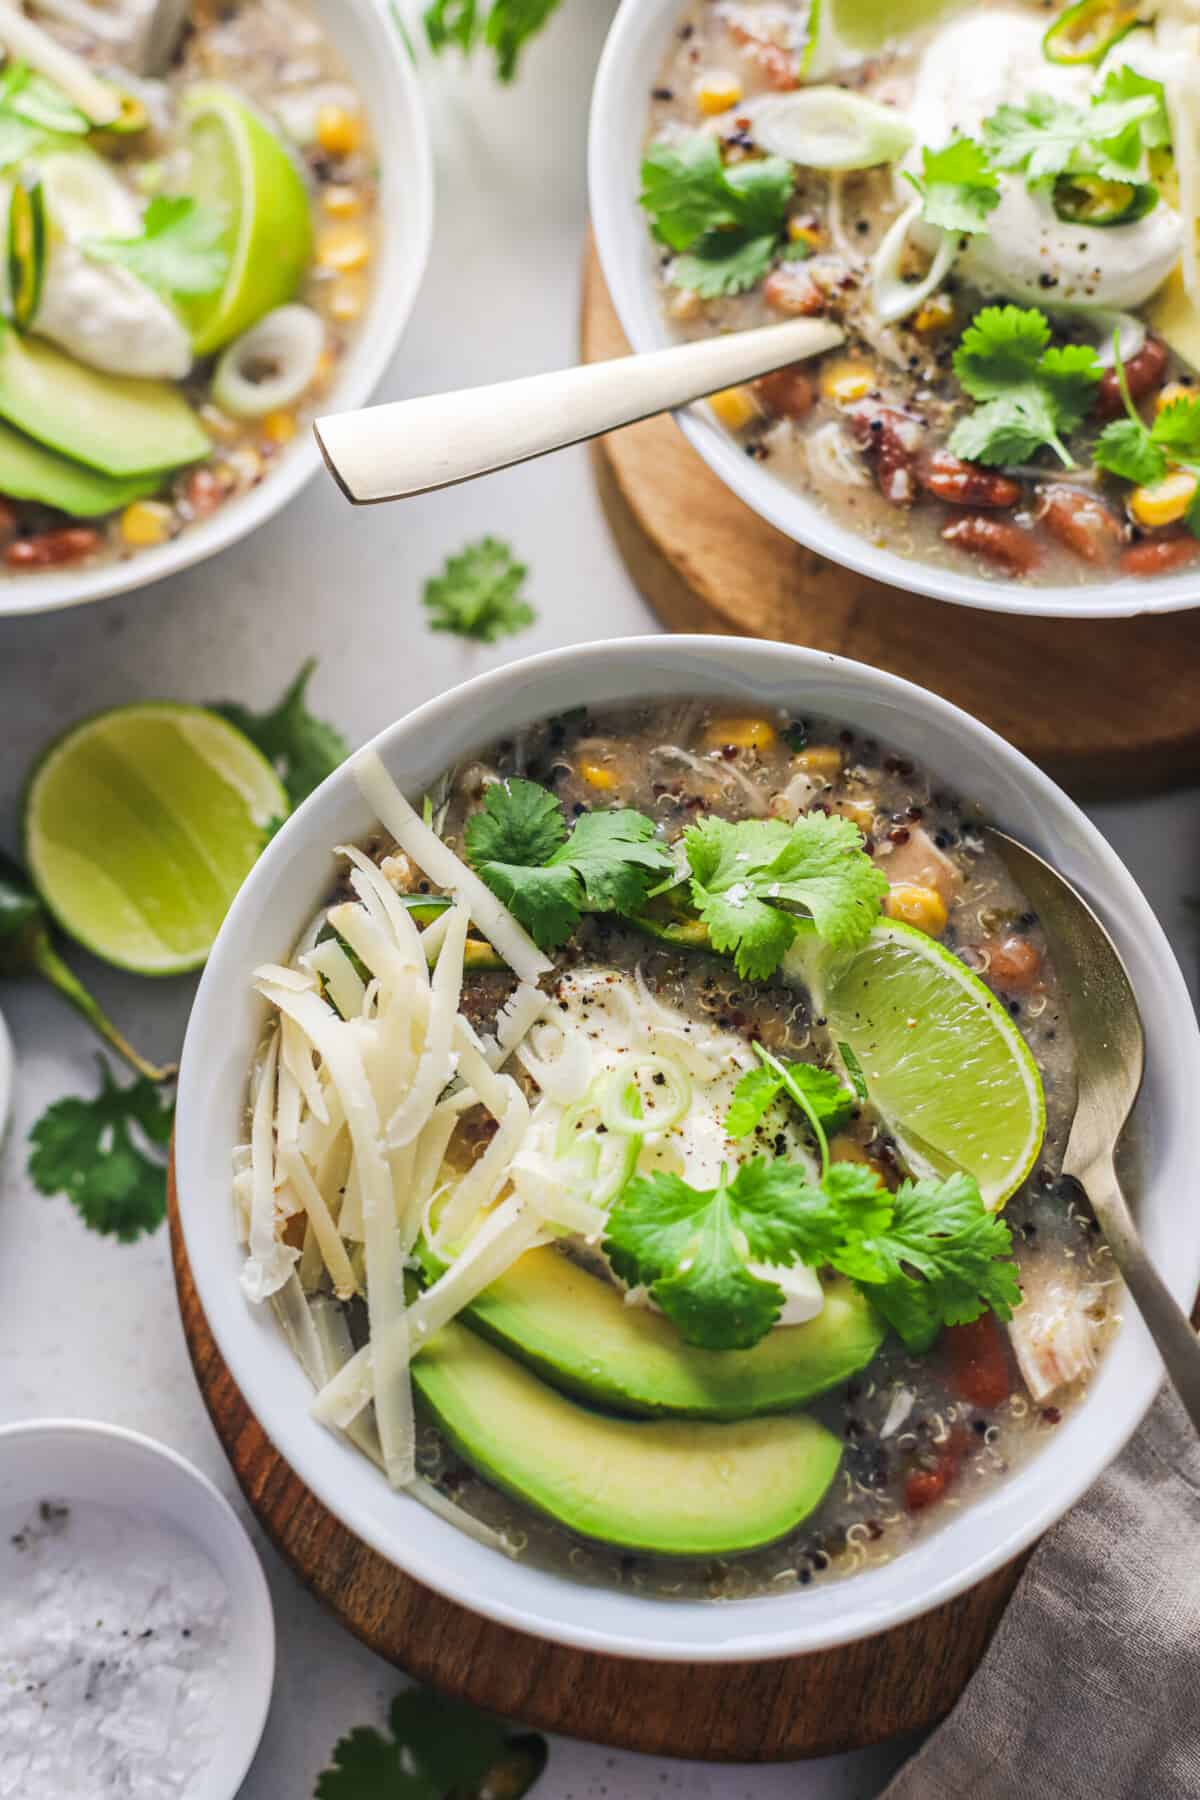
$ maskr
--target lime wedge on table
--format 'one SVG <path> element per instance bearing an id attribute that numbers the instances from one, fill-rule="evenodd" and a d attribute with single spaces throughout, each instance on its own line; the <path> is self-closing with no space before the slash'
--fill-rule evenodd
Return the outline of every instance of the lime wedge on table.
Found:
<path id="1" fill-rule="evenodd" d="M 30 872 L 46 904 L 66 932 L 102 959 L 141 974 L 172 974 L 201 965 L 235 894 L 262 849 L 269 824 L 290 810 L 284 788 L 267 760 L 239 731 L 205 708 L 157 702 L 113 709 L 81 722 L 51 746 L 33 772 L 25 798 L 24 839 Z"/>
<path id="2" fill-rule="evenodd" d="M 1007 1011 L 960 960 L 936 940 L 902 923 L 884 920 L 861 949 L 819 968 L 808 937 L 797 939 L 796 961 L 835 1042 L 848 1044 L 862 1068 L 871 1099 L 913 1170 L 944 1173 L 957 1167 L 975 1176 L 988 1208 L 998 1208 L 1020 1186 L 1036 1160 L 1046 1127 L 1042 1082 L 1030 1049 Z"/>
<path id="3" fill-rule="evenodd" d="M 183 104 L 192 161 L 187 189 L 201 205 L 220 214 L 225 222 L 224 246 L 229 254 L 229 271 L 221 293 L 193 301 L 185 308 L 196 353 L 206 355 L 238 336 L 265 313 L 294 297 L 312 253 L 312 222 L 307 191 L 289 152 L 275 132 L 230 88 L 212 82 L 189 89 Z"/>

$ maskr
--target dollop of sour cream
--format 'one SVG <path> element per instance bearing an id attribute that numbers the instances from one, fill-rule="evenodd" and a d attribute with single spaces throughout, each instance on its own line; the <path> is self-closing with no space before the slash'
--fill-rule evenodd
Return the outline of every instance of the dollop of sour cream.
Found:
<path id="1" fill-rule="evenodd" d="M 671 1058 L 687 1070 L 692 1092 L 686 1112 L 671 1128 L 647 1136 L 639 1159 L 639 1174 L 660 1169 L 679 1174 L 698 1190 L 717 1187 L 723 1163 L 730 1172 L 764 1148 L 754 1135 L 738 1141 L 728 1138 L 723 1123 L 739 1079 L 758 1063 L 744 1038 L 715 1026 L 698 1024 L 679 1009 L 666 1004 L 619 970 L 568 971 L 557 985 L 555 1016 L 568 1031 L 579 1033 L 589 1045 L 592 1078 L 630 1066 L 632 1058 L 657 1053 Z M 777 1326 L 799 1324 L 817 1316 L 824 1304 L 823 1288 L 814 1272 L 801 1264 L 779 1267 L 748 1263 L 752 1272 L 779 1285 L 786 1298 Z M 787 1156 L 807 1163 L 814 1178 L 817 1170 L 796 1115 L 781 1105 L 769 1115 L 770 1137 L 783 1136 Z M 652 1305 L 644 1289 L 634 1289 L 626 1295 L 631 1304 Z"/>
<path id="2" fill-rule="evenodd" d="M 987 232 L 969 238 L 956 266 L 963 277 L 983 292 L 1050 309 L 1133 309 L 1148 301 L 1178 261 L 1184 240 L 1181 215 L 1163 199 L 1144 217 L 1127 225 L 1091 228 L 1058 219 L 1047 190 L 1031 191 L 1021 173 L 1001 174 L 1001 202 L 989 215 Z M 940 149 L 956 135 L 979 137 L 984 120 L 1004 104 L 1026 104 L 1031 93 L 1044 93 L 1086 107 L 1098 76 L 1087 65 L 1055 65 L 1042 54 L 1045 18 L 1023 11 L 995 10 L 953 19 L 934 35 L 923 54 L 909 112 L 917 143 L 899 168 L 919 174 L 921 145 Z M 1109 66 L 1129 65 L 1158 79 L 1162 73 L 1130 38 L 1115 47 Z M 903 200 L 911 200 L 911 190 L 903 183 Z"/>

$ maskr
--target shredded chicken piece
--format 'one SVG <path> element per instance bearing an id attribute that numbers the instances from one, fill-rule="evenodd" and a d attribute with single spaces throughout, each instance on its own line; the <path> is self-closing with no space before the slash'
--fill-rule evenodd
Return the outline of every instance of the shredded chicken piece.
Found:
<path id="1" fill-rule="evenodd" d="M 1075 1288 L 1058 1279 L 1051 1279 L 1040 1285 L 1026 1288 L 1025 1298 L 1007 1327 L 1020 1370 L 1034 1400 L 1041 1403 L 1059 1390 L 1087 1375 L 1095 1366 L 1095 1343 L 1101 1290 L 1093 1285 Z"/>

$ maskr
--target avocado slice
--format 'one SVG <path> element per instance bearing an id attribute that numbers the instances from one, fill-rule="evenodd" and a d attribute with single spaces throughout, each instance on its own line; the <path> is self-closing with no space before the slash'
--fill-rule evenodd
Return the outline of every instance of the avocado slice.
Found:
<path id="1" fill-rule="evenodd" d="M 471 1331 L 453 1323 L 441 1329 L 412 1363 L 413 1386 L 454 1448 L 488 1480 L 579 1534 L 625 1548 L 669 1555 L 724 1555 L 752 1549 L 782 1538 L 814 1510 L 832 1482 L 841 1458 L 840 1442 L 807 1414 L 724 1423 L 677 1419 L 630 1421 L 579 1406 Z"/>
<path id="2" fill-rule="evenodd" d="M 21 335 L 9 327 L 0 337 L 0 416 L 35 439 L 92 468 L 119 477 L 165 470 L 196 461 L 208 454 L 211 444 L 199 421 L 180 393 L 168 383 L 103 373 L 77 362 L 46 342 Z"/>
<path id="3" fill-rule="evenodd" d="M 117 478 L 71 461 L 0 422 L 0 495 L 13 499 L 38 501 L 75 517 L 96 518 L 121 509 L 133 501 L 156 492 L 164 483 L 161 472 Z"/>
<path id="4" fill-rule="evenodd" d="M 855 1287 L 840 1277 L 826 1282 L 823 1312 L 807 1323 L 774 1330 L 748 1351 L 709 1351 L 685 1344 L 667 1319 L 652 1310 L 628 1305 L 617 1288 L 547 1246 L 528 1251 L 464 1311 L 464 1321 L 495 1344 L 535 1368 L 544 1379 L 590 1403 L 633 1415 L 676 1415 L 690 1418 L 733 1420 L 792 1409 L 852 1377 L 875 1356 L 887 1326 Z M 438 1272 L 427 1250 L 421 1250 L 429 1273 Z"/>

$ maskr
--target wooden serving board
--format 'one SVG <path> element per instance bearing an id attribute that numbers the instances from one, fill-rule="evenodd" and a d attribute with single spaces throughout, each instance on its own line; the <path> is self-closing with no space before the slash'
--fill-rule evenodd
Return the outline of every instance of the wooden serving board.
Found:
<path id="1" fill-rule="evenodd" d="M 1102 796 L 1180 783 L 1200 775 L 1200 611 L 1108 621 L 1016 617 L 959 607 L 883 585 L 826 561 L 783 535 L 734 496 L 698 456 L 670 417 L 659 417 L 598 440 L 595 465 L 602 502 L 631 577 L 664 623 L 675 631 L 761 637 L 847 655 L 927 686 L 986 722 L 1075 790 Z M 583 278 L 582 353 L 587 362 L 629 353 L 590 241 Z"/>
<path id="2" fill-rule="evenodd" d="M 603 1657 L 526 1636 L 476 1616 L 408 1577 L 358 1540 L 311 1494 L 274 1447 L 249 1409 L 215 1346 L 192 1280 L 179 1223 L 172 1168 L 169 1195 L 170 1244 L 184 1333 L 205 1405 L 247 1500 L 271 1540 L 307 1586 L 365 1643 L 411 1676 L 493 1713 L 546 1730 L 652 1754 L 740 1762 L 793 1759 L 853 1749 L 933 1724 L 951 1708 L 980 1660 L 1020 1574 L 1020 1562 L 1009 1566 L 949 1605 L 885 1634 L 826 1653 L 759 1663 L 686 1665 Z"/>

